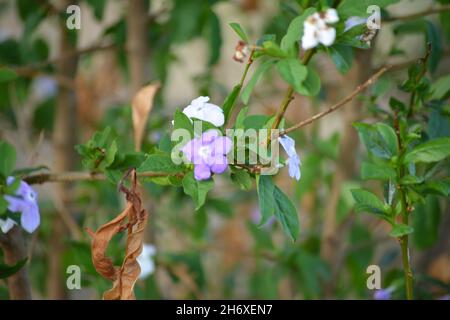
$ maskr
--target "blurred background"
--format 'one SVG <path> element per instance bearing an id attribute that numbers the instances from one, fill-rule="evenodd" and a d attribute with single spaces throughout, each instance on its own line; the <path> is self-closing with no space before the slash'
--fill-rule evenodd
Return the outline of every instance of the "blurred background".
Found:
<path id="1" fill-rule="evenodd" d="M 373 263 L 381 267 L 383 288 L 395 287 L 393 298 L 403 298 L 401 259 L 398 243 L 389 236 L 390 226 L 367 215 L 354 214 L 350 189 L 361 185 L 359 167 L 365 155 L 351 122 L 374 120 L 371 108 L 387 106 L 390 96 L 406 99 L 396 86 L 405 79 L 408 64 L 425 54 L 425 42 L 430 41 L 439 54 L 432 77 L 438 77 L 449 73 L 450 12 L 424 16 L 429 26 L 426 31 L 399 27 L 411 21 L 382 21 L 381 29 L 369 50 L 355 51 L 352 66 L 342 75 L 328 56 L 318 54 L 311 62 L 322 78 L 322 91 L 316 100 L 296 96 L 285 118 L 292 124 L 305 119 L 346 96 L 384 63 L 397 64 L 362 96 L 336 112 L 293 134 L 302 160 L 302 179 L 298 182 L 288 177 L 286 169 L 277 176 L 277 184 L 294 200 L 300 218 L 301 232 L 295 245 L 286 237 L 277 223 L 270 223 L 260 228 L 256 191 L 242 192 L 223 177 L 215 177 L 216 185 L 203 208 L 195 213 L 193 203 L 180 189 L 151 183 L 144 183 L 144 203 L 150 214 L 145 242 L 156 247 L 155 271 L 137 282 L 136 293 L 138 299 L 250 299 L 371 299 L 374 293 L 366 287 L 367 267 Z M 11 83 L 0 82 L 0 138 L 14 145 L 18 154 L 18 168 L 42 166 L 53 172 L 81 170 L 81 163 L 74 146 L 87 140 L 97 130 L 110 126 L 115 133 L 120 150 L 134 150 L 130 101 L 138 89 L 151 81 L 160 81 L 161 87 L 150 115 L 142 150 L 152 150 L 170 127 L 174 109 L 183 108 L 199 95 L 209 95 L 212 103 L 220 105 L 241 76 L 245 65 L 232 60 L 238 39 L 228 23 L 239 22 L 255 43 L 264 33 L 276 34 L 279 40 L 306 0 L 238 0 L 77 0 L 81 10 L 81 30 L 68 30 L 65 25 L 67 1 L 0 0 L 0 64 L 13 68 L 20 77 Z M 96 299 L 112 285 L 96 273 L 91 261 L 90 242 L 84 227 L 95 229 L 118 214 L 124 205 L 123 197 L 112 182 L 89 181 L 66 184 L 52 183 L 34 186 L 39 195 L 41 227 L 27 239 L 28 267 L 33 297 L 44 299 Z M 415 209 L 411 257 L 416 275 L 416 295 L 420 298 L 442 298 L 450 292 L 450 220 L 449 203 L 430 196 L 425 205 Z M 287 85 L 274 73 L 265 76 L 255 89 L 249 104 L 250 114 L 274 114 L 283 96 Z M 422 11 L 447 1 L 403 0 L 389 7 L 390 16 L 400 16 Z M 82 290 L 68 290 L 66 268 L 71 265 L 79 265 L 82 272 Z M 110 254 L 121 262 L 124 243 L 120 236 L 111 243 Z M 0 279 L 0 298 L 8 299 L 7 283 Z"/>

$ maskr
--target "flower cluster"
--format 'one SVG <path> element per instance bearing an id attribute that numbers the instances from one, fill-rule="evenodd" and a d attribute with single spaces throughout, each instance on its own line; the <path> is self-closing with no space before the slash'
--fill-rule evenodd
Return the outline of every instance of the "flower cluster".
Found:
<path id="1" fill-rule="evenodd" d="M 39 209 L 37 201 L 37 194 L 25 181 L 21 181 L 14 195 L 4 195 L 5 200 L 8 202 L 8 210 L 12 212 L 20 212 L 21 214 L 20 221 L 21 225 L 27 232 L 32 233 L 40 225 L 40 218 Z M 3 233 L 8 233 L 17 223 L 9 217 L 4 220 L 0 218 L 0 227 Z M 7 177 L 7 184 L 10 185 L 15 181 L 15 177 Z"/>
<path id="2" fill-rule="evenodd" d="M 334 43 L 336 36 L 336 29 L 329 25 L 340 21 L 336 9 L 327 9 L 325 12 L 315 13 L 309 16 L 305 21 L 303 26 L 302 47 L 305 50 L 311 49 L 315 47 L 320 44 L 322 44 L 325 46 L 330 46 Z"/>

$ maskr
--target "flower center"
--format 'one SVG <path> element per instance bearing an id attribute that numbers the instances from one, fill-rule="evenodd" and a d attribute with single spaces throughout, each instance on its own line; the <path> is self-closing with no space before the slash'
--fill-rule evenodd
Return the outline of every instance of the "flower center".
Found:
<path id="1" fill-rule="evenodd" d="M 202 146 L 198 149 L 198 153 L 201 158 L 206 161 L 211 155 L 211 148 L 208 146 Z"/>

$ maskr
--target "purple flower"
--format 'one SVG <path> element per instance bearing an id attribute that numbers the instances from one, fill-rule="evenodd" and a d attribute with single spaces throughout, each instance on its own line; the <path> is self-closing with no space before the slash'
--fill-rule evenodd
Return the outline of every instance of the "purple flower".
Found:
<path id="1" fill-rule="evenodd" d="M 212 172 L 219 174 L 224 172 L 227 168 L 228 164 L 226 154 L 232 149 L 232 141 L 227 137 L 219 136 L 219 131 L 211 129 L 202 134 L 201 137 L 189 141 L 181 150 L 188 160 L 194 164 L 194 175 L 196 180 L 205 180 L 210 178 Z"/>
<path id="2" fill-rule="evenodd" d="M 296 180 L 300 180 L 301 176 L 300 165 L 301 165 L 301 161 L 296 151 L 295 146 L 295 140 L 294 140 L 286 135 L 284 135 L 278 138 L 280 143 L 283 147 L 288 156 L 287 165 L 288 163 L 289 169 L 289 175 L 291 178 L 295 178 Z"/>
<path id="3" fill-rule="evenodd" d="M 37 194 L 25 181 L 20 181 L 19 187 L 17 189 L 14 195 L 5 195 L 4 197 L 8 203 L 8 209 L 12 212 L 21 212 L 21 225 L 27 232 L 31 233 L 39 226 L 40 222 L 40 218 L 39 209 L 37 201 Z M 8 177 L 7 182 L 8 185 L 12 184 L 15 180 L 14 177 Z"/>
<path id="4" fill-rule="evenodd" d="M 393 290 L 393 288 L 388 288 L 386 289 L 380 289 L 375 291 L 374 294 L 374 299 L 377 300 L 390 300 L 391 298 L 391 294 Z"/>

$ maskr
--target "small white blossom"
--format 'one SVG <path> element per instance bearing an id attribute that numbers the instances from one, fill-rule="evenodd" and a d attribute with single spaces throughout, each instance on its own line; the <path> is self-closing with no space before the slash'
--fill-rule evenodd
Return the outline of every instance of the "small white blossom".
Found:
<path id="1" fill-rule="evenodd" d="M 139 279 L 144 279 L 146 278 L 150 275 L 154 273 L 155 267 L 154 257 L 156 254 L 156 249 L 153 245 L 149 244 L 143 244 L 143 248 L 141 253 L 137 258 L 137 262 L 139 263 L 141 270 L 141 272 L 139 276 Z"/>
<path id="2" fill-rule="evenodd" d="M 325 12 L 315 13 L 309 16 L 305 21 L 303 27 L 304 27 L 302 39 L 302 48 L 305 50 L 311 49 L 315 47 L 319 44 L 323 44 L 325 46 L 330 46 L 334 43 L 336 36 L 336 29 L 328 25 L 340 21 L 336 9 L 327 9 Z"/>
<path id="3" fill-rule="evenodd" d="M 192 101 L 191 104 L 184 108 L 183 113 L 191 119 L 194 118 L 212 123 L 214 126 L 219 127 L 224 124 L 224 118 L 223 109 L 218 106 L 207 102 L 211 99 L 206 96 L 201 96 Z"/>

